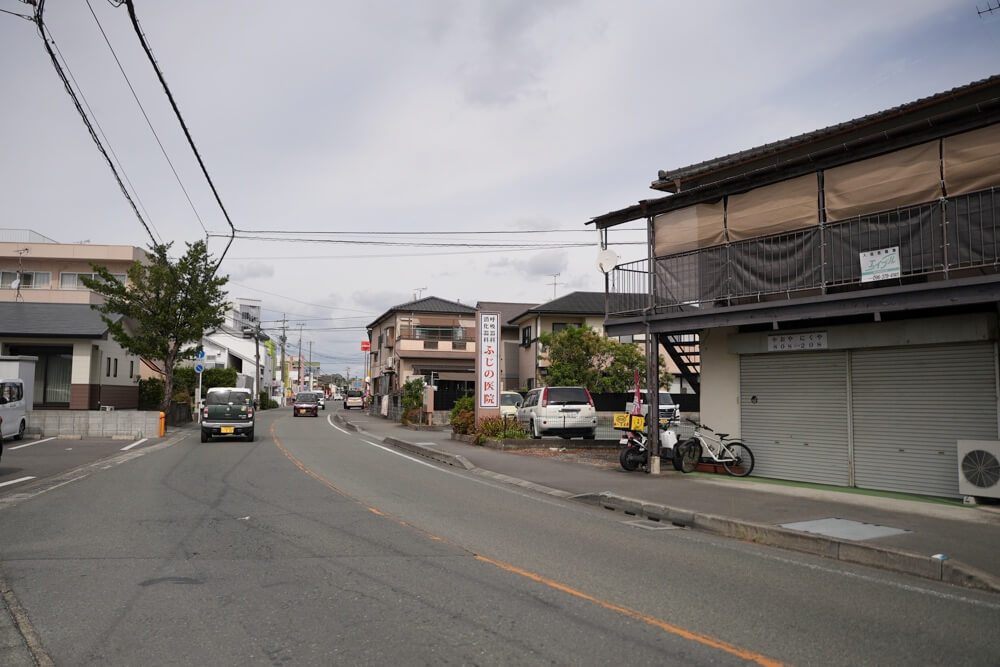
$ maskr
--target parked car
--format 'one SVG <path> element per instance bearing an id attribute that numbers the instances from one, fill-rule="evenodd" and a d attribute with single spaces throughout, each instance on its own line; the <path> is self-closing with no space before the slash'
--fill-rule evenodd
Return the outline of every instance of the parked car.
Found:
<path id="1" fill-rule="evenodd" d="M 309 416 L 318 417 L 319 405 L 316 392 L 301 392 L 296 395 L 293 405 L 293 417 L 304 416 Z"/>
<path id="2" fill-rule="evenodd" d="M 203 404 L 201 418 L 201 441 L 206 442 L 217 437 L 243 437 L 252 442 L 254 438 L 254 403 L 251 388 L 242 388 L 213 387 L 208 390 Z"/>
<path id="3" fill-rule="evenodd" d="M 364 407 L 364 403 L 363 392 L 360 390 L 347 390 L 344 400 L 344 410 L 356 407 L 360 409 Z"/>
<path id="4" fill-rule="evenodd" d="M 579 437 L 586 439 L 596 438 L 597 416 L 592 397 L 586 387 L 554 386 L 533 389 L 529 391 L 517 413 L 517 420 L 525 426 L 532 438 L 539 438 L 545 435 L 557 435 L 564 438 Z"/>
<path id="5" fill-rule="evenodd" d="M 2 452 L 2 440 L 7 439 L 22 439 L 27 425 L 26 402 L 24 395 L 23 380 L 11 378 L 12 379 L 0 379 L 0 452 Z"/>
<path id="6" fill-rule="evenodd" d="M 516 417 L 517 409 L 523 404 L 523 398 L 520 393 L 513 391 L 502 391 L 500 397 L 500 412 L 501 416 Z"/>

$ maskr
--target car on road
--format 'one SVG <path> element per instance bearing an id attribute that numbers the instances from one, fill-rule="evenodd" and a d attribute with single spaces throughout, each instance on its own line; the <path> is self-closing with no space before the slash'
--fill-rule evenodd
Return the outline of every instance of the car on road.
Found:
<path id="1" fill-rule="evenodd" d="M 301 392 L 296 395 L 293 405 L 293 417 L 306 416 L 318 417 L 319 405 L 316 392 Z"/>
<path id="2" fill-rule="evenodd" d="M 521 406 L 523 399 L 520 393 L 513 391 L 502 391 L 500 397 L 500 412 L 501 416 L 510 417 L 516 417 L 517 409 Z"/>
<path id="3" fill-rule="evenodd" d="M 201 442 L 207 442 L 218 437 L 244 437 L 250 442 L 254 441 L 254 418 L 255 414 L 252 390 L 248 388 L 214 387 L 208 390 L 203 404 L 201 418 Z"/>
<path id="4" fill-rule="evenodd" d="M 2 456 L 2 440 L 7 439 L 19 439 L 23 438 L 27 423 L 26 408 L 26 400 L 24 394 L 24 388 L 22 380 L 13 378 L 7 379 L 0 378 L 0 456 Z"/>
<path id="5" fill-rule="evenodd" d="M 325 393 L 321 390 L 314 390 L 319 408 L 320 410 L 325 410 Z"/>
<path id="6" fill-rule="evenodd" d="M 360 390 L 347 390 L 344 400 L 344 410 L 356 407 L 360 409 L 364 408 L 364 403 L 363 392 Z"/>
<path id="7" fill-rule="evenodd" d="M 528 431 L 532 438 L 540 438 L 544 435 L 557 435 L 563 438 L 581 437 L 585 439 L 596 439 L 597 415 L 593 400 L 587 388 L 580 386 L 553 386 L 536 388 L 529 391 L 517 413 L 517 419 Z"/>

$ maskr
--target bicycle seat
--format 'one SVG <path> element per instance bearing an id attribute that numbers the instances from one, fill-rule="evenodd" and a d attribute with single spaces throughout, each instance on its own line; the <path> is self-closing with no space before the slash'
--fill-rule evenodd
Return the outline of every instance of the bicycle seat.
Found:
<path id="1" fill-rule="evenodd" d="M 722 440 L 726 439 L 729 434 L 727 433 L 716 433 L 717 436 Z"/>

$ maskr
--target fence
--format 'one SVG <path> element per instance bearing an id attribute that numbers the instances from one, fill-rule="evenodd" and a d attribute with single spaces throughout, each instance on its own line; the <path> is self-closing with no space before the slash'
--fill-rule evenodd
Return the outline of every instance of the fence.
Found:
<path id="1" fill-rule="evenodd" d="M 618 265 L 609 275 L 608 315 L 629 315 L 676 310 L 683 306 L 718 307 L 765 300 L 779 294 L 783 299 L 863 288 L 871 284 L 862 273 L 860 254 L 898 246 L 899 271 L 898 284 L 926 281 L 932 276 L 942 278 L 997 272 L 1000 262 L 1000 190 L 992 189 L 780 234 L 733 242 L 670 256 L 654 258 L 652 272 L 648 259 Z"/>

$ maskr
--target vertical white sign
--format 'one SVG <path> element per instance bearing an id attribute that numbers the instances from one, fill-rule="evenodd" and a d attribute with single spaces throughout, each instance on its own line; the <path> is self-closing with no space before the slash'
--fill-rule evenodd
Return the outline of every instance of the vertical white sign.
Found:
<path id="1" fill-rule="evenodd" d="M 500 313 L 482 313 L 479 331 L 479 375 L 477 379 L 480 408 L 499 408 L 500 388 L 499 354 L 500 336 Z"/>

